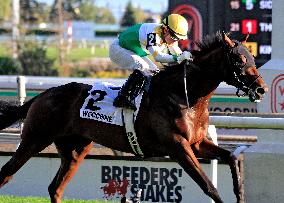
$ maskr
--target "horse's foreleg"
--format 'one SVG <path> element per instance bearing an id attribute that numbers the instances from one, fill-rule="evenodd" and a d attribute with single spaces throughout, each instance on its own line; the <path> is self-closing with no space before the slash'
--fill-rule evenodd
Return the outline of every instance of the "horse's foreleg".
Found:
<path id="1" fill-rule="evenodd" d="M 243 202 L 243 199 L 242 194 L 240 190 L 242 182 L 241 181 L 240 172 L 237 158 L 229 151 L 218 146 L 217 146 L 212 142 L 206 138 L 205 138 L 195 150 L 196 150 L 196 155 L 201 158 L 208 159 L 216 159 L 221 160 L 228 164 L 230 167 L 231 172 L 233 181 L 234 191 L 235 194 L 237 199 L 237 202 Z"/>
<path id="2" fill-rule="evenodd" d="M 48 188 L 51 200 L 51 203 L 61 203 L 61 201 L 64 191 L 65 188 L 69 182 L 73 177 L 77 171 L 80 164 L 82 162 L 93 146 L 93 142 L 89 143 L 81 147 L 71 148 L 67 148 L 63 146 L 59 145 L 56 145 L 60 156 L 61 156 L 61 165 L 56 175 L 51 183 Z"/>
<path id="3" fill-rule="evenodd" d="M 199 162 L 194 154 L 190 145 L 188 141 L 180 136 L 178 134 L 176 137 L 175 135 L 176 146 L 175 144 L 176 149 L 171 157 L 174 159 L 177 159 L 178 162 L 183 168 L 190 176 L 200 187 L 204 192 L 206 194 L 210 197 L 217 203 L 221 203 L 223 202 L 218 193 L 218 192 L 212 183 L 206 175 L 201 167 L 200 163 Z"/>

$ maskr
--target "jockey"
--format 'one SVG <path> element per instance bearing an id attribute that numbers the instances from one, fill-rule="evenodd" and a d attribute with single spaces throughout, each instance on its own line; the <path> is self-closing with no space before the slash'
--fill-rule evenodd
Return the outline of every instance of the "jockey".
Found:
<path id="1" fill-rule="evenodd" d="M 138 24 L 131 27 L 122 32 L 116 40 L 114 40 L 109 49 L 109 55 L 111 60 L 122 68 L 133 69 L 134 71 L 129 77 L 125 84 L 122 87 L 114 101 L 113 105 L 117 107 L 124 107 L 136 110 L 135 99 L 141 91 L 149 76 L 158 71 L 158 67 L 146 56 L 151 55 L 156 62 L 167 63 L 176 62 L 180 63 L 185 60 L 192 60 L 192 56 L 190 52 L 186 51 L 182 52 L 178 45 L 178 41 L 181 40 L 187 39 L 188 25 L 187 20 L 182 16 L 178 14 L 171 14 L 163 20 L 162 24 L 154 23 L 148 23 Z M 169 54 L 162 52 L 166 47 L 169 53 Z"/>

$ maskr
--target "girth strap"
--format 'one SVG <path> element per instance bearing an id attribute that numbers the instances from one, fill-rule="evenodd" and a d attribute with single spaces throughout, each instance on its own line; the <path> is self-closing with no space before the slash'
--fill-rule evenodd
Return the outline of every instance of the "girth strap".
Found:
<path id="1" fill-rule="evenodd" d="M 130 109 L 127 109 L 123 108 L 122 111 L 122 116 L 123 124 L 125 128 L 127 137 L 131 147 L 133 151 L 136 156 L 141 156 L 139 157 L 144 158 L 144 155 L 141 149 L 137 139 L 136 133 L 134 127 L 134 111 Z"/>

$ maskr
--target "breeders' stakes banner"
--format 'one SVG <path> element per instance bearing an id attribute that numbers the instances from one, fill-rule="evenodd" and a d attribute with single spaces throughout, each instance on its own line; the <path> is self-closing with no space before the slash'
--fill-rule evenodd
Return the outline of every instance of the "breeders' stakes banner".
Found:
<path id="1" fill-rule="evenodd" d="M 86 193 L 80 197 L 78 189 L 75 193 L 76 199 L 97 199 L 109 201 L 120 201 L 121 197 L 125 196 L 129 199 L 135 194 L 138 189 L 142 189 L 141 201 L 146 202 L 182 202 L 186 203 L 190 202 L 207 203 L 211 202 L 211 199 L 204 194 L 204 193 L 199 187 L 181 167 L 175 162 L 164 161 L 160 162 L 152 161 L 108 160 L 100 160 L 86 159 L 82 165 L 83 171 L 79 169 L 78 173 L 74 178 L 74 182 L 82 180 L 81 174 L 84 176 L 88 176 L 87 181 L 81 185 L 82 190 L 81 193 Z M 221 188 L 218 190 L 224 200 L 228 199 L 233 202 L 235 198 L 233 192 L 231 174 L 228 166 L 222 164 L 218 166 L 219 172 L 223 174 L 219 175 L 218 182 L 220 179 Z M 211 179 L 211 164 L 202 164 L 202 166 L 209 178 Z M 225 194 L 221 191 L 222 187 L 225 192 Z"/>

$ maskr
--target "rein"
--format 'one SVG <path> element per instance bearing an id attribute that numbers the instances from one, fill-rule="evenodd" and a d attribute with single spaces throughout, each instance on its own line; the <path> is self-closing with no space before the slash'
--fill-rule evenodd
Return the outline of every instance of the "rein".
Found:
<path id="1" fill-rule="evenodd" d="M 243 97 L 247 95 L 249 94 L 245 92 L 244 93 L 240 95 L 239 93 L 241 89 L 248 89 L 248 93 L 250 90 L 250 88 L 256 81 L 260 76 L 261 75 L 254 75 L 257 76 L 255 80 L 247 87 L 244 87 L 245 85 L 241 88 L 238 87 L 237 90 L 236 95 L 239 97 Z"/>
<path id="2" fill-rule="evenodd" d="M 186 101 L 188 109 L 189 107 L 189 102 L 187 88 L 187 78 L 186 67 L 189 63 L 189 61 L 187 61 L 184 65 L 184 86 Z"/>

